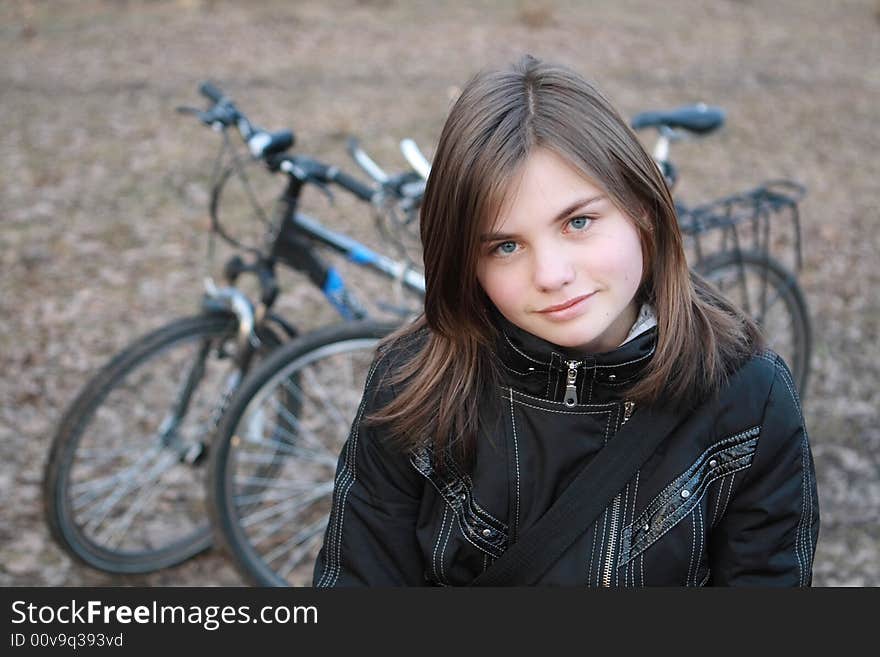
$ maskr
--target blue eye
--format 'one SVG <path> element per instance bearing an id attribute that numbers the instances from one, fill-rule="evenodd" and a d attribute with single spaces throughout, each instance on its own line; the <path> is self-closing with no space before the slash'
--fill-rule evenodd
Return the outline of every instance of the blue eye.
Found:
<path id="1" fill-rule="evenodd" d="M 569 220 L 569 226 L 575 230 L 579 231 L 584 229 L 589 226 L 592 220 L 587 217 L 580 216 L 582 217 L 576 217 Z"/>
<path id="2" fill-rule="evenodd" d="M 505 241 L 496 246 L 494 249 L 495 252 L 502 255 L 510 255 L 516 251 L 516 242 L 510 241 Z"/>

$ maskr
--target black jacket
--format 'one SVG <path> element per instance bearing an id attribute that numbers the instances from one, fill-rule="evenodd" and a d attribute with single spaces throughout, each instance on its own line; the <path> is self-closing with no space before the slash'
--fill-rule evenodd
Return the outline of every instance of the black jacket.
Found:
<path id="1" fill-rule="evenodd" d="M 492 439 L 479 441 L 473 469 L 439 475 L 428 449 L 405 454 L 388 446 L 376 428 L 363 426 L 362 418 L 395 394 L 383 378 L 406 353 L 392 349 L 373 363 L 357 419 L 339 459 L 330 518 L 314 573 L 314 586 L 466 585 L 485 569 L 539 519 L 583 467 L 614 435 L 632 408 L 625 393 L 652 356 L 656 342 L 656 327 L 611 352 L 590 357 L 574 356 L 504 321 L 498 351 L 506 370 L 505 385 L 497 391 L 504 409 L 503 421 Z M 594 586 L 809 585 L 820 523 L 814 466 L 799 401 L 790 372 L 781 358 L 767 350 L 745 363 L 716 398 L 701 405 L 659 447 L 601 515 L 542 577 L 541 585 Z M 563 402 L 574 391 L 578 400 L 573 407 Z"/>

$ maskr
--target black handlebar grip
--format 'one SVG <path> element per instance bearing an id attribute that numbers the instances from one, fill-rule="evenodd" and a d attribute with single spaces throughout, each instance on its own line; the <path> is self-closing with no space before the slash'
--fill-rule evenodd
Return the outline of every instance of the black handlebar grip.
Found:
<path id="1" fill-rule="evenodd" d="M 269 141 L 262 149 L 261 156 L 265 157 L 273 154 L 282 152 L 292 147 L 295 142 L 295 138 L 293 132 L 289 130 L 282 130 L 273 133 L 269 133 Z"/>
<path id="2" fill-rule="evenodd" d="M 370 187 L 362 183 L 356 179 L 336 169 L 332 174 L 331 179 L 336 183 L 343 187 L 364 201 L 371 201 L 375 191 Z"/>
<path id="3" fill-rule="evenodd" d="M 210 82 L 207 81 L 200 84 L 199 89 L 200 93 L 217 104 L 225 96 L 217 87 Z"/>

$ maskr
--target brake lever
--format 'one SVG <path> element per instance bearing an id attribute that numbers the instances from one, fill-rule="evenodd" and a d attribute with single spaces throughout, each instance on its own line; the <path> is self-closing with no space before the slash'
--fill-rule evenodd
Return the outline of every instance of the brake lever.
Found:
<path id="1" fill-rule="evenodd" d="M 221 131 L 227 127 L 227 117 L 218 117 L 214 110 L 206 111 L 198 108 L 187 106 L 177 106 L 176 111 L 181 114 L 195 115 L 202 124 L 210 126 L 217 131 Z"/>
<path id="2" fill-rule="evenodd" d="M 316 180 L 313 178 L 309 181 L 314 185 L 327 197 L 328 201 L 331 206 L 335 206 L 335 197 L 333 193 L 327 184 L 321 181 Z"/>

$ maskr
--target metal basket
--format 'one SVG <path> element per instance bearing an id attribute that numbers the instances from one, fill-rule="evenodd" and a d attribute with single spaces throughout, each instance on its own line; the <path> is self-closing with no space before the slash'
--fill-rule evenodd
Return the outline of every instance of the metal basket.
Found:
<path id="1" fill-rule="evenodd" d="M 706 257 L 707 251 L 705 243 L 708 237 L 713 237 L 713 247 L 709 250 L 751 250 L 769 254 L 775 245 L 790 243 L 792 250 L 793 271 L 798 272 L 802 269 L 802 242 L 798 202 L 805 196 L 806 190 L 802 185 L 788 180 L 771 180 L 751 190 L 727 196 L 705 204 L 684 209 L 679 208 L 679 220 L 682 232 L 693 247 L 697 264 Z"/>

